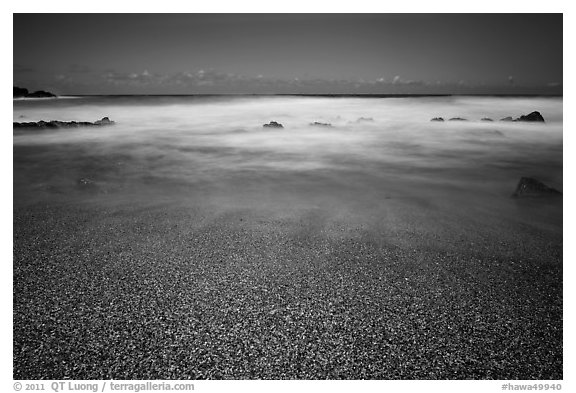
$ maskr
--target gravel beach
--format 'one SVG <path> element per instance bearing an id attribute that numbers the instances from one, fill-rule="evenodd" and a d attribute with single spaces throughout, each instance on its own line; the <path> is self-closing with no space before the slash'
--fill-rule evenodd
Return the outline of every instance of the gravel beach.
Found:
<path id="1" fill-rule="evenodd" d="M 499 225 L 495 231 L 429 215 L 426 220 L 395 205 L 391 198 L 375 220 L 329 214 L 321 208 L 302 209 L 278 214 L 261 209 L 233 209 L 227 211 L 166 205 L 142 209 L 132 205 L 104 207 L 99 204 L 38 204 L 14 211 L 14 379 L 486 379 L 562 379 L 562 238 L 557 232 L 519 223 L 514 227 Z"/>

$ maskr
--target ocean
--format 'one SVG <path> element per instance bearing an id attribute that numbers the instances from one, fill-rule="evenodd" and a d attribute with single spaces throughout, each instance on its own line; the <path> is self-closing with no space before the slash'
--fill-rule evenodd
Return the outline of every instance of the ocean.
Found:
<path id="1" fill-rule="evenodd" d="M 14 131 L 14 195 L 16 204 L 68 199 L 72 202 L 97 199 L 102 203 L 130 200 L 142 204 L 158 203 L 211 204 L 224 209 L 228 206 L 269 208 L 276 211 L 322 206 L 372 216 L 381 204 L 393 201 L 417 208 L 422 205 L 429 211 L 458 208 L 517 219 L 522 216 L 510 198 L 521 176 L 533 177 L 562 191 L 562 98 L 526 97 L 428 97 L 376 98 L 259 96 L 110 97 L 14 101 L 14 121 L 62 120 L 93 121 L 106 116 L 117 123 L 109 127 L 32 131 Z M 517 117 L 536 110 L 541 112 L 547 123 L 502 122 L 498 120 L 507 116 Z M 463 117 L 469 121 L 430 122 L 431 117 Z M 262 128 L 269 121 L 279 121 L 284 129 Z M 330 123 L 332 127 L 310 126 L 314 122 Z M 532 222 L 539 214 L 531 212 L 528 217 Z M 559 211 L 554 220 L 560 226 L 561 216 Z M 486 116 L 496 121 L 479 121 Z"/>

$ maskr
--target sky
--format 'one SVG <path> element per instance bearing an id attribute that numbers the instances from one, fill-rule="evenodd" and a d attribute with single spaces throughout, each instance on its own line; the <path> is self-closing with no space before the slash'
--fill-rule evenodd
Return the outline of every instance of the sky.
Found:
<path id="1" fill-rule="evenodd" d="M 33 90 L 48 90 L 60 94 L 563 94 L 563 14 L 13 14 L 13 84 Z"/>

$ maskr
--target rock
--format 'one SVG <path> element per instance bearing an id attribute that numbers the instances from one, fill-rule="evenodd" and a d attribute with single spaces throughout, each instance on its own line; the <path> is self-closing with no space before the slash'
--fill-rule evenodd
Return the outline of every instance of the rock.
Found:
<path id="1" fill-rule="evenodd" d="M 45 91 L 40 90 L 32 93 L 27 94 L 26 97 L 33 98 L 47 98 L 56 97 L 56 95 L 52 93 Z"/>
<path id="2" fill-rule="evenodd" d="M 512 196 L 515 197 L 531 197 L 554 196 L 560 196 L 563 194 L 557 190 L 553 188 L 549 187 L 543 183 L 533 178 L 526 177 L 522 177 L 519 182 L 515 192 Z"/>
<path id="3" fill-rule="evenodd" d="M 538 111 L 534 111 L 527 115 L 523 115 L 516 119 L 514 120 L 516 121 L 535 122 L 545 122 L 544 118 L 542 116 Z"/>
<path id="4" fill-rule="evenodd" d="M 109 117 L 105 117 L 100 120 L 98 120 L 95 122 L 93 123 L 96 125 L 111 125 L 115 123 L 108 118 Z"/>
<path id="5" fill-rule="evenodd" d="M 312 126 L 316 126 L 327 127 L 331 127 L 333 126 L 329 123 L 314 122 L 309 124 Z"/>
<path id="6" fill-rule="evenodd" d="M 441 117 L 435 117 L 430 120 L 432 121 L 439 121 L 443 122 L 445 120 Z"/>
<path id="7" fill-rule="evenodd" d="M 500 119 L 500 121 L 513 121 L 513 118 L 510 116 Z"/>
<path id="8" fill-rule="evenodd" d="M 43 129 L 49 128 L 49 129 L 82 127 L 87 126 L 104 126 L 116 124 L 107 117 L 105 117 L 100 120 L 93 122 L 78 122 L 74 121 L 66 122 L 61 121 L 53 120 L 46 122 L 42 120 L 37 122 L 13 122 L 13 128 Z"/>
<path id="9" fill-rule="evenodd" d="M 29 93 L 27 89 L 14 86 L 13 87 L 13 97 L 16 98 L 25 97 Z"/>
<path id="10" fill-rule="evenodd" d="M 262 127 L 269 128 L 284 128 L 283 125 L 275 121 L 271 121 L 270 123 L 262 125 L 264 126 Z"/>
<path id="11" fill-rule="evenodd" d="M 481 121 L 486 121 L 491 122 L 494 120 L 490 118 L 482 118 Z"/>
<path id="12" fill-rule="evenodd" d="M 13 86 L 13 98 L 24 98 L 22 97 L 31 98 L 45 98 L 58 97 L 54 94 L 46 91 L 39 90 L 32 93 L 29 93 L 28 89 L 19 87 Z"/>
<path id="13" fill-rule="evenodd" d="M 357 122 L 372 122 L 375 120 L 372 118 L 361 117 L 357 119 Z"/>
<path id="14" fill-rule="evenodd" d="M 458 117 L 453 117 L 455 118 L 450 118 L 449 121 L 467 121 L 467 119 Z"/>

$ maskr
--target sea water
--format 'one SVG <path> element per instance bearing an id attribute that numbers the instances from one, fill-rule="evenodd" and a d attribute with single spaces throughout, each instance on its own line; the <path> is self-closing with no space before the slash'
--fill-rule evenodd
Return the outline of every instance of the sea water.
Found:
<path id="1" fill-rule="evenodd" d="M 485 217 L 522 221 L 551 228 L 561 233 L 562 204 L 541 200 L 527 207 L 510 198 L 521 176 L 533 177 L 562 192 L 562 97 L 394 97 L 196 96 L 168 97 L 138 96 L 114 97 L 110 96 L 14 101 L 13 120 L 17 122 L 46 120 L 74 121 L 94 121 L 106 116 L 117 123 L 113 126 L 38 130 L 14 130 L 14 207 L 43 203 L 82 203 L 154 205 L 209 206 L 219 209 L 246 209 L 277 212 L 316 208 L 343 214 L 402 221 L 408 214 L 391 217 L 393 211 L 436 213 L 443 215 L 455 214 L 471 224 Z M 515 117 L 539 110 L 546 123 L 506 122 L 499 119 L 509 116 Z M 462 117 L 468 121 L 431 122 L 432 117 Z M 263 128 L 270 120 L 282 123 L 284 128 Z M 313 126 L 313 122 L 328 123 L 332 126 Z M 395 208 L 382 210 L 387 204 Z"/>

